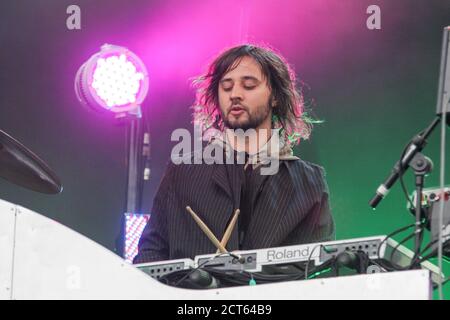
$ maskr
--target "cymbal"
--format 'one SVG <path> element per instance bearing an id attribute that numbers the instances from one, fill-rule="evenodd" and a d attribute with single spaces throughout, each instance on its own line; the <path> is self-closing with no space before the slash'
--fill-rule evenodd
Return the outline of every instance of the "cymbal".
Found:
<path id="1" fill-rule="evenodd" d="M 42 193 L 51 194 L 56 194 L 62 192 L 62 185 L 60 180 L 48 165 L 36 155 L 15 139 L 0 129 L 0 177 L 25 188 Z"/>

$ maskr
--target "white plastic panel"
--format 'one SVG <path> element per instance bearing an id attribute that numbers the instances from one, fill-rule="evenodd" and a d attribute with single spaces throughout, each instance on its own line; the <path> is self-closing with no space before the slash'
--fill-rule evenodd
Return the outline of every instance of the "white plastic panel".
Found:
<path id="1" fill-rule="evenodd" d="M 369 274 L 319 279 L 304 281 L 294 281 L 263 285 L 250 286 L 238 288 L 228 288 L 217 290 L 216 295 L 217 299 L 237 300 L 242 299 L 271 299 L 322 300 L 422 300 L 431 299 L 431 283 L 429 271 L 425 270 L 413 270 L 398 272 Z M 211 299 L 211 297 L 201 297 L 204 299 Z"/>
<path id="2" fill-rule="evenodd" d="M 100 245 L 55 221 L 18 206 L 17 215 L 15 265 L 13 284 L 13 299 L 130 299 L 143 298 L 154 299 L 158 298 L 162 299 L 170 297 L 171 288 L 165 286 L 140 271 Z"/>
<path id="3" fill-rule="evenodd" d="M 14 230 L 14 226 L 16 206 L 14 204 L 1 200 L 0 201 L 0 299 L 2 300 L 11 298 L 11 288 L 13 261 Z"/>
<path id="4" fill-rule="evenodd" d="M 206 290 L 191 290 L 174 288 L 161 284 L 100 245 L 72 230 L 48 218 L 18 206 L 17 210 L 12 299 L 223 299 L 228 300 L 251 299 L 430 299 L 430 273 L 424 270 L 384 273 L 302 281 L 295 281 L 262 285 Z M 5 238 L 2 249 L 11 253 L 12 243 Z M 2 223 L 7 215 L 3 213 Z M 11 225 L 11 220 L 3 225 Z M 6 228 L 10 234 L 11 228 Z M 0 208 L 7 210 L 7 206 Z"/>

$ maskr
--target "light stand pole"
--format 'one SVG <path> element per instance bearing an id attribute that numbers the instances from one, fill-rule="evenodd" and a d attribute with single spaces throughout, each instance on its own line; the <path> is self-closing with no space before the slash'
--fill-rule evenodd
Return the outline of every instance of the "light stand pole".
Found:
<path id="1" fill-rule="evenodd" d="M 142 118 L 135 117 L 134 119 L 130 119 L 127 129 L 127 180 L 126 203 L 126 213 L 136 213 L 141 211 L 141 205 L 142 193 L 140 180 L 142 179 L 141 166 L 142 160 L 140 151 L 142 148 Z"/>

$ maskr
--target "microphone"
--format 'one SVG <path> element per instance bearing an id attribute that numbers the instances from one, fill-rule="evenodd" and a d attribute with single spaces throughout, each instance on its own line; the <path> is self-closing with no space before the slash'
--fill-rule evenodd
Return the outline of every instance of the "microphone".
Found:
<path id="1" fill-rule="evenodd" d="M 402 158 L 396 163 L 389 177 L 380 185 L 376 191 L 376 195 L 370 200 L 369 204 L 374 210 L 381 200 L 388 194 L 390 189 L 398 179 L 408 168 L 413 158 L 426 146 L 427 142 L 426 140 L 431 133 L 435 128 L 440 121 L 440 117 L 436 117 L 428 127 L 420 133 L 415 136 L 412 140 L 408 148 L 404 153 Z"/>
<path id="2" fill-rule="evenodd" d="M 370 200 L 369 205 L 374 209 L 375 209 L 384 197 L 387 196 L 391 188 L 400 176 L 400 166 L 401 162 L 399 160 L 395 165 L 391 173 L 384 183 L 380 184 L 381 185 L 377 188 L 375 196 Z M 405 170 L 406 168 L 402 169 Z"/>

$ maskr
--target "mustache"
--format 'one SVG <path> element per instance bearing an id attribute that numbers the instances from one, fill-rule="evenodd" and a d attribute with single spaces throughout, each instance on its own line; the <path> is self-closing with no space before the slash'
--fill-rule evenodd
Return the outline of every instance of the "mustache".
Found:
<path id="1" fill-rule="evenodd" d="M 244 105 L 240 103 L 234 103 L 230 104 L 230 105 L 228 109 L 228 113 L 231 112 L 232 108 L 237 107 L 242 109 L 247 112 L 248 112 L 248 110 L 247 106 Z"/>

